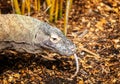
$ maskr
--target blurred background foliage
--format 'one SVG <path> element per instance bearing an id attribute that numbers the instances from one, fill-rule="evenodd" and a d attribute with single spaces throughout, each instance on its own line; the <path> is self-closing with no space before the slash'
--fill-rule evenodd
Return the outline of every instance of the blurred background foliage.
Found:
<path id="1" fill-rule="evenodd" d="M 42 14 L 47 13 L 49 16 L 49 21 L 51 22 L 55 22 L 59 19 L 64 18 L 64 31 L 65 35 L 67 34 L 67 30 L 68 18 L 69 12 L 72 5 L 72 0 L 0 0 L 0 12 L 3 13 L 12 13 L 25 15 L 29 15 L 29 16 L 34 13 L 44 13 Z"/>

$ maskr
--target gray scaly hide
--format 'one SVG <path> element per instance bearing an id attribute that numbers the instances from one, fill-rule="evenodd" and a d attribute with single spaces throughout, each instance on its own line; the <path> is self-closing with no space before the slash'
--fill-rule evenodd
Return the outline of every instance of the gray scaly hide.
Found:
<path id="1" fill-rule="evenodd" d="M 19 52 L 37 53 L 41 53 L 41 50 L 45 49 L 48 50 L 58 53 L 62 55 L 70 56 L 71 55 L 75 53 L 76 49 L 75 45 L 69 40 L 65 37 L 61 31 L 55 27 L 50 26 L 48 23 L 42 22 L 41 21 L 28 16 L 19 15 L 15 14 L 8 14 L 6 15 L 0 15 L 0 51 L 2 51 L 6 49 L 10 49 L 15 50 Z"/>

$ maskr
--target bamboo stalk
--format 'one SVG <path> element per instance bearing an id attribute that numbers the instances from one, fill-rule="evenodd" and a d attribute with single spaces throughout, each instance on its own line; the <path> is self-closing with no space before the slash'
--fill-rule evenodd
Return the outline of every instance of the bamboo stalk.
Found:
<path id="1" fill-rule="evenodd" d="M 60 0 L 60 5 L 59 16 L 61 19 L 62 15 L 63 9 L 62 11 L 63 7 L 63 0 Z"/>
<path id="2" fill-rule="evenodd" d="M 72 7 L 73 0 L 70 0 L 70 10 Z"/>
<path id="3" fill-rule="evenodd" d="M 58 9 L 59 3 L 58 5 L 58 0 L 56 0 L 55 3 L 55 23 L 58 18 Z"/>
<path id="4" fill-rule="evenodd" d="M 34 0 L 34 11 L 36 12 L 38 10 L 37 7 L 37 0 Z"/>
<path id="5" fill-rule="evenodd" d="M 27 0 L 22 0 L 22 4 L 21 13 L 23 16 L 25 13 L 25 1 Z"/>
<path id="6" fill-rule="evenodd" d="M 69 16 L 69 12 L 71 8 L 72 4 L 72 1 L 74 0 L 67 0 L 67 4 L 66 9 L 64 22 L 64 34 L 67 35 L 68 25 L 68 21 L 69 17 L 67 16 Z"/>
<path id="7" fill-rule="evenodd" d="M 13 0 L 13 3 L 15 11 L 17 14 L 21 14 L 20 8 L 19 7 L 18 0 Z"/>
<path id="8" fill-rule="evenodd" d="M 47 10 L 49 14 L 50 14 L 51 4 L 52 6 L 51 0 L 46 0 L 47 5 L 47 9 L 46 8 L 45 13 Z"/>
<path id="9" fill-rule="evenodd" d="M 55 0 L 52 0 L 51 5 L 52 3 L 50 10 L 50 22 L 54 21 L 53 20 L 54 12 L 55 3 Z"/>
<path id="10" fill-rule="evenodd" d="M 33 2 L 33 6 L 35 6 L 33 8 L 35 12 L 38 11 L 40 11 L 40 5 L 41 7 L 40 0 L 27 0 L 22 0 L 21 8 L 21 12 L 20 10 L 18 0 L 11 0 L 12 3 L 13 1 L 13 4 L 12 8 L 13 6 L 13 11 L 16 10 L 14 11 L 18 14 L 25 14 L 25 10 L 27 10 L 28 14 L 29 15 L 30 15 L 31 9 L 31 1 Z M 63 4 L 64 0 L 46 0 L 47 5 L 49 10 L 49 16 L 50 14 L 49 20 L 52 22 L 54 19 L 55 21 L 60 17 L 61 18 L 62 17 L 63 9 Z M 66 19 L 65 24 L 67 24 L 67 17 Z M 73 0 L 70 0 L 70 4 L 71 4 Z M 67 31 L 66 27 L 64 31 L 67 32 Z M 68 16 L 66 11 L 66 17 Z M 69 12 L 70 7 L 68 10 L 68 14 Z M 67 5 L 66 9 L 68 7 Z"/>
<path id="11" fill-rule="evenodd" d="M 30 17 L 31 7 L 30 8 L 31 3 L 30 0 L 27 0 L 25 1 L 26 5 L 28 14 Z"/>
<path id="12" fill-rule="evenodd" d="M 51 5 L 51 0 L 46 0 L 46 2 L 49 8 Z"/>
<path id="13" fill-rule="evenodd" d="M 64 22 L 64 34 L 67 35 L 68 23 L 68 18 L 70 7 L 70 0 L 67 0 L 67 4 L 66 9 Z"/>
<path id="14" fill-rule="evenodd" d="M 40 11 L 40 7 L 41 3 L 40 5 L 40 0 L 38 0 L 37 8 L 38 6 L 37 10 L 38 8 L 38 13 Z"/>

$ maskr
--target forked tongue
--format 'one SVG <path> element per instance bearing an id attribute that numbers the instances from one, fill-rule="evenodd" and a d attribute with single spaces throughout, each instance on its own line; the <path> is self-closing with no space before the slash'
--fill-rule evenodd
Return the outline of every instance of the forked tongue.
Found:
<path id="1" fill-rule="evenodd" d="M 79 70 L 79 61 L 77 60 L 79 60 L 76 54 L 74 54 L 74 57 L 76 65 L 76 70 L 74 74 L 74 75 L 71 76 L 71 78 L 73 78 L 78 74 Z"/>

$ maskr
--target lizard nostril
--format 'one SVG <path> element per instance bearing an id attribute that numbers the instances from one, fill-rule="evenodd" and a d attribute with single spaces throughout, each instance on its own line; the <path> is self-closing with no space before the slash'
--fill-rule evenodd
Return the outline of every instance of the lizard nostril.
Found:
<path id="1" fill-rule="evenodd" d="M 77 50 L 74 48 L 71 50 L 74 52 Z"/>
<path id="2" fill-rule="evenodd" d="M 76 50 L 75 46 L 71 46 L 71 48 L 70 48 L 72 51 L 73 52 L 77 51 Z"/>

